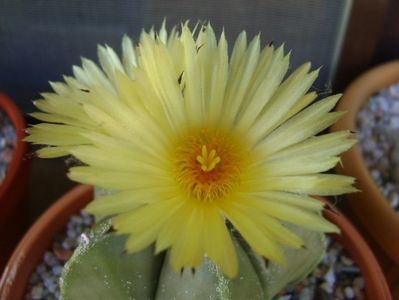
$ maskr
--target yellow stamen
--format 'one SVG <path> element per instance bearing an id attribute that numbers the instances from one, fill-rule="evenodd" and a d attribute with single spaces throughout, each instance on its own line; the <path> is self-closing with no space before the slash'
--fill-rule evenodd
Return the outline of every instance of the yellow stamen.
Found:
<path id="1" fill-rule="evenodd" d="M 196 156 L 197 161 L 201 164 L 201 169 L 205 172 L 209 172 L 213 170 L 216 166 L 217 164 L 221 162 L 221 158 L 218 156 L 216 156 L 216 150 L 212 149 L 208 155 L 208 150 L 206 145 L 203 145 L 201 155 Z"/>

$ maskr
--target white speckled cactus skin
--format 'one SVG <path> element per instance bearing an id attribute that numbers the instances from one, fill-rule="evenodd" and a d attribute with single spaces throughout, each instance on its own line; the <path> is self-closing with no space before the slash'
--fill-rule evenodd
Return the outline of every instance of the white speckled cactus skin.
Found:
<path id="1" fill-rule="evenodd" d="M 320 261 L 325 250 L 325 240 L 323 234 L 306 231 L 293 226 L 289 227 L 304 239 L 306 247 L 300 250 L 284 249 L 288 262 L 284 266 L 271 263 L 266 264 L 264 260 L 249 250 L 240 237 L 234 238 L 235 246 L 239 259 L 239 275 L 233 279 L 228 279 L 218 268 L 205 258 L 200 267 L 195 270 L 185 269 L 178 273 L 174 271 L 170 265 L 168 252 L 155 256 L 153 246 L 137 253 L 129 254 L 124 251 L 124 246 L 125 237 L 111 232 L 111 221 L 103 220 L 87 235 L 65 267 L 61 281 L 61 299 L 65 300 L 86 299 L 113 299 L 117 300 L 132 299 L 180 299 L 184 300 L 201 299 L 270 299 L 282 289 L 290 284 L 294 284 L 307 276 Z"/>

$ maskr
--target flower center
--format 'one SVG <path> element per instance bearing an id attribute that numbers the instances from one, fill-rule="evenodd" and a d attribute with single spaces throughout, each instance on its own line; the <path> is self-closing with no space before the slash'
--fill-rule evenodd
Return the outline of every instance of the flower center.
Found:
<path id="1" fill-rule="evenodd" d="M 212 171 L 221 160 L 219 156 L 216 156 L 216 150 L 212 149 L 208 155 L 207 145 L 203 145 L 202 148 L 201 155 L 198 155 L 196 159 L 201 165 L 201 169 L 205 172 L 207 172 Z"/>
<path id="2" fill-rule="evenodd" d="M 177 180 L 183 189 L 188 195 L 191 198 L 203 201 L 214 201 L 225 197 L 239 184 L 240 176 L 245 156 L 243 151 L 236 139 L 231 136 L 218 131 L 206 129 L 199 129 L 191 132 L 182 139 L 177 148 L 176 155 L 176 174 Z"/>

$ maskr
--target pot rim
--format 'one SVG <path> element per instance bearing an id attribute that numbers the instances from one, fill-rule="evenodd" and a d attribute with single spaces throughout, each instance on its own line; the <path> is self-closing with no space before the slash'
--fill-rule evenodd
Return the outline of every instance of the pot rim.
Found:
<path id="1" fill-rule="evenodd" d="M 18 173 L 21 168 L 23 163 L 26 158 L 24 157 L 28 150 L 28 146 L 26 142 L 23 141 L 25 134 L 26 123 L 18 107 L 14 103 L 6 94 L 0 93 L 0 110 L 3 110 L 13 125 L 16 133 L 16 141 L 12 159 L 10 163 L 5 177 L 2 183 L 0 184 L 0 207 L 7 204 L 1 202 L 7 200 L 7 194 L 13 182 L 17 179 Z"/>
<path id="2" fill-rule="evenodd" d="M 26 285 L 31 274 L 51 242 L 53 235 L 64 227 L 71 214 L 76 213 L 90 201 L 93 199 L 93 187 L 86 185 L 78 185 L 63 196 L 46 211 L 39 218 L 25 235 L 18 245 L 11 257 L 5 269 L 0 281 L 0 299 L 23 299 Z M 334 236 L 343 243 L 348 251 L 361 268 L 362 274 L 366 282 L 366 295 L 371 299 L 391 300 L 392 299 L 384 276 L 374 256 L 361 236 L 345 217 L 334 208 L 324 210 L 324 215 L 341 229 L 341 236 Z"/>
<path id="3" fill-rule="evenodd" d="M 336 225 L 341 229 L 341 234 L 333 234 L 332 236 L 337 240 L 344 245 L 346 250 L 361 269 L 361 273 L 365 281 L 365 287 L 370 287 L 365 289 L 367 299 L 375 299 L 388 300 L 392 298 L 386 279 L 377 260 L 368 245 L 358 231 L 342 213 L 337 209 L 327 202 L 327 208 L 323 212 L 324 217 Z"/>
<path id="4" fill-rule="evenodd" d="M 399 228 L 399 214 L 393 209 L 390 206 L 377 185 L 374 181 L 368 168 L 363 158 L 359 145 L 355 145 L 341 156 L 342 162 L 342 166 L 337 166 L 337 172 L 341 174 L 351 176 L 356 178 L 356 185 L 362 192 L 347 195 L 349 207 L 354 213 L 358 219 L 384 251 L 399 265 L 399 230 L 391 230 L 394 228 Z M 376 67 L 368 71 L 356 79 L 345 91 L 343 96 L 336 109 L 338 111 L 347 111 L 344 117 L 331 127 L 331 131 L 350 130 L 356 133 L 356 117 L 363 104 L 367 102 L 373 94 L 395 83 L 399 83 L 399 59 Z"/>
<path id="5" fill-rule="evenodd" d="M 20 241 L 10 258 L 5 268 L 0 281 L 0 299 L 24 299 L 25 288 L 31 274 L 39 262 L 42 258 L 43 254 L 47 249 L 53 238 L 54 234 L 62 229 L 66 224 L 72 214 L 77 213 L 89 202 L 93 199 L 94 193 L 92 187 L 87 185 L 77 185 L 64 195 L 47 209 L 35 222 Z"/>

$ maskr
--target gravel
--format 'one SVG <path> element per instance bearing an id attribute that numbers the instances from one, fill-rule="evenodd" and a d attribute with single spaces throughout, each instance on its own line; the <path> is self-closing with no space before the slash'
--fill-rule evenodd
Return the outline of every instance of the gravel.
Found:
<path id="1" fill-rule="evenodd" d="M 357 118 L 357 132 L 359 143 L 365 162 L 369 169 L 372 177 L 380 189 L 383 195 L 393 209 L 399 212 L 399 83 L 387 88 L 372 96 L 359 112 Z"/>
<path id="2" fill-rule="evenodd" d="M 277 300 L 353 300 L 355 299 L 360 300 L 365 298 L 364 293 L 364 281 L 359 268 L 354 262 L 342 246 L 342 245 L 328 237 L 327 241 L 328 245 L 327 250 L 321 262 L 308 278 L 303 281 L 292 288 L 288 288 L 277 295 L 274 299 Z"/>
<path id="3" fill-rule="evenodd" d="M 360 274 L 360 270 L 339 243 L 335 242 L 328 237 L 328 248 L 323 260 L 309 277 L 293 288 L 286 290 L 278 295 L 275 299 L 282 300 L 316 300 L 332 299 L 336 300 L 345 299 L 363 299 L 364 281 Z M 82 212 L 78 215 L 72 216 L 64 231 L 55 236 L 53 243 L 50 250 L 45 252 L 43 258 L 29 279 L 29 283 L 25 298 L 26 300 L 37 299 L 50 300 L 59 298 L 59 279 L 65 263 L 71 256 L 78 244 L 82 233 L 87 233 L 90 229 L 94 221 L 92 216 Z"/>
<path id="4" fill-rule="evenodd" d="M 16 141 L 16 133 L 14 128 L 6 114 L 0 110 L 0 183 L 3 181 L 6 175 L 8 167 L 12 159 L 13 153 L 15 147 Z"/>
<path id="5" fill-rule="evenodd" d="M 59 285 L 59 281 L 64 265 L 71 256 L 74 250 L 78 245 L 82 233 L 87 233 L 90 229 L 94 221 L 93 217 L 82 211 L 79 215 L 73 215 L 70 219 L 64 231 L 54 237 L 51 249 L 45 252 L 42 260 L 31 275 L 25 297 L 26 300 L 35 299 L 52 300 L 58 299 L 60 294 Z"/>

